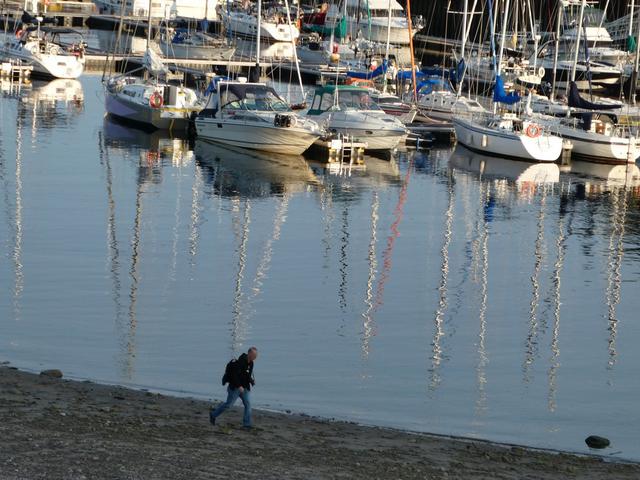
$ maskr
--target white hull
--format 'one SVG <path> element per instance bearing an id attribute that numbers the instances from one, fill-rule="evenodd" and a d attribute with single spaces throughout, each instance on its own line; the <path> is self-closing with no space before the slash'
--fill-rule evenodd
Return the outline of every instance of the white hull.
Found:
<path id="1" fill-rule="evenodd" d="M 358 25 L 353 17 L 349 22 L 350 31 L 362 31 L 365 38 L 373 42 L 386 43 L 387 39 L 387 29 L 386 18 L 384 24 L 372 20 L 370 28 L 367 19 L 361 20 Z M 398 45 L 409 45 L 410 39 L 406 19 L 392 18 L 392 22 L 389 39 L 391 44 Z M 412 32 L 415 36 L 416 31 Z"/>
<path id="2" fill-rule="evenodd" d="M 221 10 L 221 15 L 223 24 L 226 30 L 234 36 L 239 36 L 253 38 L 257 37 L 257 19 L 252 15 L 248 15 L 241 12 L 232 12 L 228 14 L 225 10 Z M 265 21 L 261 21 L 261 39 L 265 41 L 280 42 L 290 42 L 299 38 L 299 31 L 294 25 L 280 24 Z"/>
<path id="3" fill-rule="evenodd" d="M 519 160 L 538 162 L 555 162 L 562 154 L 562 138 L 543 134 L 533 138 L 522 133 L 517 133 L 509 131 L 501 131 L 493 128 L 489 128 L 464 118 L 454 117 L 453 122 L 458 143 L 463 145 L 472 150 L 491 155 Z"/>
<path id="4" fill-rule="evenodd" d="M 365 150 L 393 150 L 407 137 L 407 130 L 398 128 L 382 129 L 378 123 L 367 126 L 366 122 L 356 122 L 347 112 L 347 116 L 342 112 L 337 112 L 330 116 L 327 126 L 327 130 L 332 133 L 336 133 L 350 136 L 354 142 L 366 144 Z"/>
<path id="5" fill-rule="evenodd" d="M 234 55 L 236 48 L 231 46 L 198 46 L 178 44 L 171 44 L 161 43 L 160 48 L 164 57 L 168 58 L 183 59 L 199 59 L 222 60 L 228 60 Z"/>
<path id="6" fill-rule="evenodd" d="M 614 137 L 560 125 L 558 128 L 560 134 L 565 140 L 570 140 L 573 146 L 572 152 L 572 156 L 585 161 L 614 165 L 626 165 L 627 163 L 634 164 L 640 156 L 640 151 L 637 140 L 632 137 L 631 142 L 628 138 L 620 137 Z"/>
<path id="7" fill-rule="evenodd" d="M 306 130 L 294 127 L 278 127 L 269 124 L 257 125 L 241 121 L 235 121 L 227 118 L 223 120 L 209 117 L 197 117 L 195 121 L 198 138 L 204 139 L 232 146 L 275 153 L 293 155 L 300 155 L 310 147 L 319 136 Z"/>
<path id="8" fill-rule="evenodd" d="M 15 48 L 11 48 L 12 43 L 3 45 L 0 49 L 0 57 L 8 59 L 14 59 L 21 60 L 24 64 L 33 66 L 32 75 L 36 75 L 64 79 L 75 79 L 81 76 L 84 70 L 84 60 L 72 55 L 35 54 L 25 49 Z"/>
<path id="9" fill-rule="evenodd" d="M 106 91 L 105 96 L 105 105 L 107 113 L 111 115 L 127 121 L 133 122 L 160 130 L 186 130 L 189 125 L 191 115 L 193 110 L 178 109 L 169 107 L 153 108 L 148 105 L 144 105 L 130 100 L 124 95 L 117 93 Z"/>

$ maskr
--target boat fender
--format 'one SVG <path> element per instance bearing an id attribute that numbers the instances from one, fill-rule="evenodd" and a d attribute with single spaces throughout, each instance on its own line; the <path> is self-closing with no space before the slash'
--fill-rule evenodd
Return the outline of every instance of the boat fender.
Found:
<path id="1" fill-rule="evenodd" d="M 536 138 L 540 136 L 542 132 L 541 131 L 541 127 L 535 124 L 531 123 L 526 128 L 525 132 L 528 137 L 532 138 Z"/>
<path id="2" fill-rule="evenodd" d="M 149 99 L 149 103 L 152 108 L 161 108 L 163 105 L 163 99 L 162 95 L 158 92 L 154 92 L 150 97 Z"/>

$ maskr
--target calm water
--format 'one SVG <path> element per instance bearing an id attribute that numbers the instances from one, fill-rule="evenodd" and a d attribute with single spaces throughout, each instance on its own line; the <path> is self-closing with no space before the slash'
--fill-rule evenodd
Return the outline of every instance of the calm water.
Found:
<path id="1" fill-rule="evenodd" d="M 225 362 L 254 343 L 260 350 L 254 399 L 258 405 L 415 430 L 470 436 L 539 446 L 584 451 L 583 439 L 591 433 L 609 436 L 615 456 L 639 459 L 640 337 L 640 223 L 638 173 L 575 165 L 574 172 L 485 158 L 450 150 L 402 154 L 393 162 L 368 158 L 366 170 L 340 171 L 298 158 L 271 158 L 203 143 L 143 134 L 105 119 L 99 77 L 86 77 L 79 83 L 41 84 L 19 93 L 6 91 L 0 103 L 0 357 L 26 369 L 61 368 L 67 376 L 159 389 L 213 399 L 224 395 L 219 381 Z"/>

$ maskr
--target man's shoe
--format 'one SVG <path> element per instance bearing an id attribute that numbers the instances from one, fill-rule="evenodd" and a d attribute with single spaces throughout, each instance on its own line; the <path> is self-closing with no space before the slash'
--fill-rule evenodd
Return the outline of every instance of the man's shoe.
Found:
<path id="1" fill-rule="evenodd" d="M 215 426 L 216 420 L 214 416 L 213 415 L 213 411 L 210 411 L 209 418 L 211 424 Z"/>

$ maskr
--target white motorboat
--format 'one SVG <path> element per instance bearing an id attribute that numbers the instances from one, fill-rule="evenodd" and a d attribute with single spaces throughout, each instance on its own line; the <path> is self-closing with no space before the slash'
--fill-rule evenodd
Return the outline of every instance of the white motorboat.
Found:
<path id="1" fill-rule="evenodd" d="M 306 113 L 307 117 L 323 124 L 329 133 L 349 136 L 354 142 L 366 144 L 365 150 L 394 150 L 406 137 L 408 132 L 399 119 L 385 113 L 373 100 L 368 90 L 361 87 L 345 85 L 326 85 L 316 89 L 310 109 Z"/>
<path id="2" fill-rule="evenodd" d="M 230 9 L 223 5 L 219 5 L 217 9 L 218 14 L 226 31 L 233 37 L 237 37 L 254 38 L 258 37 L 258 27 L 260 30 L 260 36 L 264 41 L 279 42 L 291 42 L 296 40 L 299 36 L 300 32 L 296 26 L 288 22 L 285 13 L 274 10 L 261 11 L 262 18 L 259 23 L 257 16 L 258 12 L 253 9 L 253 6 L 247 4 L 244 8 L 238 5 L 232 5 Z"/>
<path id="3" fill-rule="evenodd" d="M 65 79 L 76 79 L 83 73 L 85 64 L 85 46 L 81 33 L 73 29 L 43 26 L 39 23 L 35 26 L 31 26 L 17 31 L 14 37 L 10 37 L 0 48 L 0 57 L 7 59 L 20 60 L 24 64 L 33 66 L 32 75 Z M 62 34 L 75 36 L 78 40 L 68 47 L 61 46 L 58 39 Z"/>
<path id="4" fill-rule="evenodd" d="M 169 28 L 162 33 L 159 44 L 160 49 L 164 57 L 168 58 L 185 59 L 229 60 L 235 53 L 236 47 L 225 40 L 217 38 L 200 31 L 191 31 L 185 28 Z"/>
<path id="5" fill-rule="evenodd" d="M 270 87 L 263 83 L 250 83 L 242 81 L 218 80 L 214 78 L 210 91 L 209 102 L 204 110 L 195 119 L 196 130 L 199 138 L 233 146 L 276 153 L 299 155 L 308 149 L 324 133 L 316 122 L 297 115 L 285 101 Z"/>

